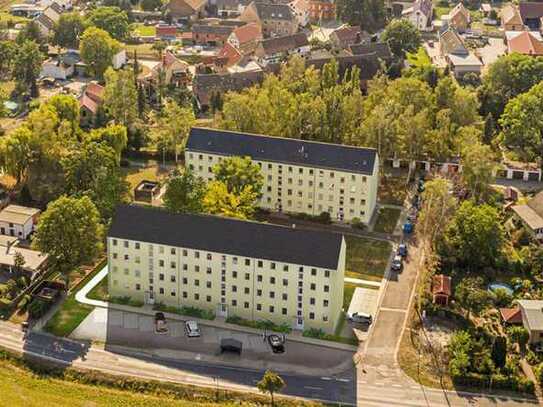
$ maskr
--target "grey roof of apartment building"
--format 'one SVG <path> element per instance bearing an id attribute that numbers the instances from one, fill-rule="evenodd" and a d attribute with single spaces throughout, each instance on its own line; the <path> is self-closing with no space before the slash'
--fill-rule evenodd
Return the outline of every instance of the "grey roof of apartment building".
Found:
<path id="1" fill-rule="evenodd" d="M 192 128 L 186 146 L 187 150 L 212 153 L 228 156 L 248 156 L 253 159 L 313 167 L 331 169 L 373 175 L 377 153 L 375 149 L 309 141 L 295 139 L 267 136 L 205 128 Z"/>
<path id="2" fill-rule="evenodd" d="M 138 206 L 118 205 L 107 237 L 180 247 L 281 262 L 324 268 L 333 270 L 337 270 L 343 236 L 336 233 L 304 230 L 287 227 L 249 221 L 244 221 L 215 216 L 187 214 L 174 214 L 161 209 L 155 209 Z"/>

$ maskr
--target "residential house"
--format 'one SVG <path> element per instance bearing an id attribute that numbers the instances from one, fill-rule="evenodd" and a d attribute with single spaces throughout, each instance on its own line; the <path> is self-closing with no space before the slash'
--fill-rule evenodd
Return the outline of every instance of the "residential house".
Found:
<path id="1" fill-rule="evenodd" d="M 42 67 L 40 73 L 40 77 L 45 77 L 52 78 L 60 80 L 65 80 L 74 75 L 75 71 L 75 64 L 70 64 L 63 61 L 62 58 L 53 58 L 49 58 L 42 63 Z"/>
<path id="2" fill-rule="evenodd" d="M 264 65 L 271 63 L 277 63 L 292 55 L 299 55 L 303 56 L 309 52 L 310 48 L 306 34 L 302 32 L 291 35 L 277 37 L 261 40 L 257 46 L 255 51 L 255 55 L 260 63 Z"/>
<path id="3" fill-rule="evenodd" d="M 164 84 L 167 86 L 171 85 L 177 87 L 187 85 L 190 81 L 190 77 L 189 64 L 186 62 L 177 58 L 170 50 L 165 50 L 162 55 L 162 58 L 159 64 L 155 65 L 147 75 L 143 77 L 143 80 L 146 85 L 154 87 L 158 85 L 160 75 L 163 75 L 162 79 Z"/>
<path id="4" fill-rule="evenodd" d="M 237 64 L 241 60 L 243 56 L 241 52 L 238 49 L 231 45 L 228 41 L 218 53 L 216 57 L 215 64 L 218 68 L 227 68 Z"/>
<path id="5" fill-rule="evenodd" d="M 522 321 L 524 328 L 526 328 L 529 334 L 529 344 L 535 344 L 543 342 L 543 300 L 515 300 L 521 311 Z"/>
<path id="6" fill-rule="evenodd" d="M 525 29 L 524 24 L 521 16 L 518 9 L 515 5 L 511 4 L 507 4 L 502 8 L 501 13 L 501 22 L 502 26 L 506 32 L 509 31 L 521 31 Z"/>
<path id="7" fill-rule="evenodd" d="M 103 101 L 103 99 L 105 88 L 96 82 L 89 82 L 79 98 L 80 110 L 80 122 L 82 127 L 88 127 L 93 126 L 95 122 Z"/>
<path id="8" fill-rule="evenodd" d="M 46 7 L 41 15 L 40 15 L 34 20 L 37 24 L 43 37 L 47 37 L 53 33 L 54 26 L 59 20 L 61 14 L 66 10 L 56 2 L 52 2 L 50 6 Z"/>
<path id="9" fill-rule="evenodd" d="M 205 8 L 207 1 L 205 0 L 170 0 L 167 6 L 169 12 L 171 16 L 175 21 L 179 22 L 185 20 L 197 20 L 202 18 L 206 16 Z"/>
<path id="10" fill-rule="evenodd" d="M 499 308 L 499 310 L 502 320 L 505 325 L 519 325 L 523 324 L 522 313 L 519 306 L 512 308 Z"/>
<path id="11" fill-rule="evenodd" d="M 508 53 L 518 53 L 526 55 L 535 56 L 543 56 L 543 42 L 535 37 L 530 31 L 524 31 L 507 40 Z"/>
<path id="12" fill-rule="evenodd" d="M 335 3 L 331 0 L 309 0 L 309 17 L 310 23 L 320 23 L 320 22 L 332 20 L 336 18 L 336 10 Z"/>
<path id="13" fill-rule="evenodd" d="M 11 236 L 0 236 L 0 267 L 10 273 L 14 271 L 15 267 L 21 267 L 22 270 L 30 274 L 30 279 L 32 280 L 44 270 L 48 259 L 48 255 L 38 251 L 25 248 L 19 246 L 19 239 Z M 16 258 L 22 256 L 24 263 L 22 266 L 16 265 Z"/>
<path id="14" fill-rule="evenodd" d="M 458 33 L 453 29 L 448 29 L 440 35 L 439 43 L 441 55 L 444 57 L 451 70 L 454 74 L 456 78 L 460 78 L 467 73 L 474 73 L 479 75 L 481 73 L 482 63 L 477 57 L 466 48 L 462 39 Z"/>
<path id="15" fill-rule="evenodd" d="M 262 38 L 261 27 L 256 23 L 248 23 L 248 24 L 235 28 L 232 32 L 228 38 L 228 43 L 238 50 L 244 55 L 253 53 L 258 43 Z"/>
<path id="16" fill-rule="evenodd" d="M 522 1 L 518 5 L 518 9 L 524 25 L 528 27 L 530 30 L 539 31 L 541 27 L 541 22 L 543 15 L 543 3 L 540 2 Z"/>
<path id="17" fill-rule="evenodd" d="M 466 31 L 469 27 L 471 21 L 471 17 L 469 12 L 460 1 L 446 16 L 442 16 L 442 20 L 446 21 L 448 25 L 448 28 L 453 28 L 456 32 L 462 33 Z"/>
<path id="18" fill-rule="evenodd" d="M 175 41 L 177 38 L 177 27 L 174 25 L 159 24 L 155 27 L 156 31 L 155 38 L 157 38 L 163 41 Z"/>
<path id="19" fill-rule="evenodd" d="M 335 47 L 345 49 L 351 45 L 360 43 L 363 38 L 363 34 L 359 26 L 350 26 L 346 25 L 339 28 L 335 30 L 331 33 L 329 37 L 330 41 Z M 364 33 L 364 38 L 368 37 L 367 33 Z"/>
<path id="20" fill-rule="evenodd" d="M 295 17 L 297 19 L 299 26 L 303 27 L 307 26 L 310 22 L 310 0 L 295 0 L 289 3 L 289 4 Z"/>
<path id="21" fill-rule="evenodd" d="M 357 44 L 350 45 L 349 49 L 352 55 L 357 55 L 374 56 L 387 63 L 392 61 L 393 57 L 388 43 L 384 42 L 371 42 L 367 43 Z"/>
<path id="22" fill-rule="evenodd" d="M 543 191 L 537 194 L 524 205 L 516 205 L 511 208 L 517 217 L 534 237 L 539 240 L 543 240 Z"/>
<path id="23" fill-rule="evenodd" d="M 416 0 L 411 7 L 406 8 L 402 12 L 402 18 L 409 20 L 411 23 L 421 31 L 432 31 L 433 29 L 432 23 L 433 13 L 433 7 L 432 0 Z"/>
<path id="24" fill-rule="evenodd" d="M 366 224 L 370 221 L 376 207 L 379 160 L 375 149 L 357 147 L 243 133 L 200 128 L 192 128 L 186 144 L 185 165 L 198 176 L 206 180 L 214 179 L 212 167 L 225 157 L 238 156 L 248 156 L 260 167 L 264 182 L 259 206 L 265 209 L 289 213 L 303 213 L 316 216 L 326 211 L 334 221 L 349 221 L 356 217 Z"/>
<path id="25" fill-rule="evenodd" d="M 215 14 L 220 18 L 234 18 L 239 17 L 248 3 L 248 0 L 210 0 L 209 5 L 215 9 Z"/>
<path id="26" fill-rule="evenodd" d="M 449 300 L 452 293 L 451 288 L 451 277 L 442 274 L 433 276 L 432 281 L 432 293 L 433 303 L 446 306 L 449 304 Z"/>
<path id="27" fill-rule="evenodd" d="M 264 37 L 282 36 L 289 35 L 296 33 L 298 29 L 298 22 L 288 4 L 270 3 L 252 1 L 244 10 L 240 17 L 241 21 L 248 23 L 254 22 L 260 26 Z"/>
<path id="28" fill-rule="evenodd" d="M 206 110 L 210 105 L 211 98 L 213 94 L 223 95 L 229 91 L 234 91 L 238 92 L 249 87 L 259 84 L 264 80 L 264 74 L 262 71 L 252 72 L 228 73 L 202 74 L 196 74 L 193 80 L 193 90 L 198 106 L 202 110 Z"/>
<path id="29" fill-rule="evenodd" d="M 217 46 L 223 46 L 227 42 L 228 38 L 234 29 L 235 27 L 216 24 L 212 25 L 206 25 L 196 24 L 192 26 L 192 39 L 194 44 L 202 45 Z"/>
<path id="30" fill-rule="evenodd" d="M 253 321 L 269 320 L 277 324 L 285 324 L 297 330 L 319 329 L 332 334 L 341 319 L 345 267 L 346 245 L 344 237 L 340 234 L 322 231 L 314 231 L 216 216 L 192 214 L 176 214 L 165 211 L 136 206 L 123 205 L 117 208 L 107 238 L 108 268 L 108 292 L 113 297 L 127 297 L 150 305 L 159 303 L 172 307 L 188 306 L 210 311 L 221 317 L 236 316 Z"/>
<path id="31" fill-rule="evenodd" d="M 7 207 L 0 211 L 0 234 L 4 235 L 13 236 L 23 240 L 25 240 L 35 231 L 40 211 L 39 209 L 15 205 L 8 205 Z"/>

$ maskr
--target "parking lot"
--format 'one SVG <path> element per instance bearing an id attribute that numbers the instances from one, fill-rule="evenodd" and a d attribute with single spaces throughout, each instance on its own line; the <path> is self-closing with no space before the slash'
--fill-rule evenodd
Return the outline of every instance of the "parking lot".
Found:
<path id="1" fill-rule="evenodd" d="M 281 354 L 273 353 L 269 344 L 261 335 L 203 325 L 200 325 L 201 337 L 197 338 L 187 338 L 184 329 L 184 322 L 175 320 L 167 320 L 168 334 L 156 334 L 153 317 L 145 315 L 101 308 L 96 308 L 71 335 L 80 339 L 98 340 L 109 345 L 126 346 L 170 358 L 206 360 L 215 362 L 234 363 L 242 360 L 253 364 L 257 362 L 265 366 L 267 362 L 274 362 L 283 365 L 290 365 L 299 369 L 307 368 L 312 369 L 333 368 L 351 361 L 354 352 L 350 351 L 331 348 L 289 340 L 289 335 L 286 335 L 285 352 Z M 239 341 L 243 344 L 242 356 L 220 353 L 220 343 L 222 339 L 234 339 Z"/>

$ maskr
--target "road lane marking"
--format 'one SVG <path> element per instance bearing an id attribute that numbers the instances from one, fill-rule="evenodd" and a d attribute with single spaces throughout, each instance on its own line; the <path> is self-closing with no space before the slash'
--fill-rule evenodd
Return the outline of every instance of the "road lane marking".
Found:
<path id="1" fill-rule="evenodd" d="M 312 390 L 322 390 L 324 389 L 320 387 L 308 386 L 304 386 L 305 389 Z"/>
<path id="2" fill-rule="evenodd" d="M 350 381 L 349 379 L 345 379 L 340 378 L 336 379 L 337 381 L 342 382 L 350 382 Z"/>

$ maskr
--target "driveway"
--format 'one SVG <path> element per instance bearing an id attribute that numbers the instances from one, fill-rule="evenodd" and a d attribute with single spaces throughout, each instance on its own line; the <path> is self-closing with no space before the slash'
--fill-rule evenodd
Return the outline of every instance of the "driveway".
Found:
<path id="1" fill-rule="evenodd" d="M 481 58 L 485 68 L 489 65 L 496 61 L 498 58 L 506 53 L 507 48 L 503 40 L 499 38 L 489 38 L 489 44 L 484 47 L 477 49 L 477 53 Z"/>

